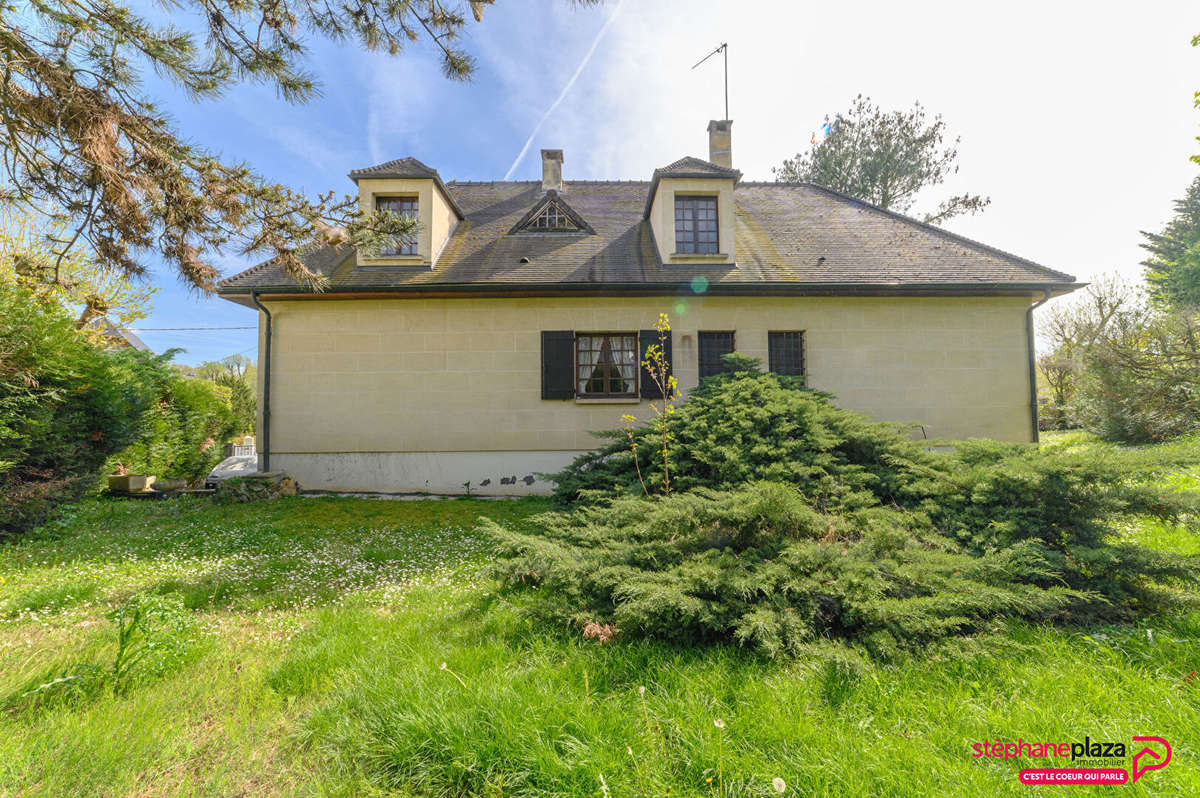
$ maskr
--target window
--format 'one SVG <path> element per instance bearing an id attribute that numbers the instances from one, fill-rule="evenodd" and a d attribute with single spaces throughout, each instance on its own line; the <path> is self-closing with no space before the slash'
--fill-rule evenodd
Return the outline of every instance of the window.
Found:
<path id="1" fill-rule="evenodd" d="M 725 372 L 725 366 L 722 360 L 722 356 L 734 351 L 734 332 L 707 332 L 701 331 L 698 336 L 699 344 L 699 379 Z"/>
<path id="2" fill-rule="evenodd" d="M 381 197 L 376 197 L 376 209 L 381 212 L 386 211 L 398 216 L 418 220 L 418 199 L 414 197 Z M 416 234 L 397 237 L 392 247 L 385 247 L 380 254 L 385 256 L 394 255 L 418 255 Z"/>
<path id="3" fill-rule="evenodd" d="M 791 376 L 804 376 L 805 370 L 803 344 L 803 331 L 781 331 L 779 332 L 768 332 L 769 371 L 777 374 Z"/>
<path id="4" fill-rule="evenodd" d="M 558 207 L 555 203 L 551 202 L 532 220 L 527 229 L 542 231 L 575 232 L 580 229 L 571 218 Z"/>
<path id="5" fill-rule="evenodd" d="M 638 337 L 637 333 L 581 333 L 576 336 L 577 395 L 581 397 L 636 397 L 638 393 L 638 370 L 639 366 Z"/>
<path id="6" fill-rule="evenodd" d="M 717 254 L 719 249 L 717 196 L 677 196 L 675 198 L 675 252 L 683 254 Z"/>

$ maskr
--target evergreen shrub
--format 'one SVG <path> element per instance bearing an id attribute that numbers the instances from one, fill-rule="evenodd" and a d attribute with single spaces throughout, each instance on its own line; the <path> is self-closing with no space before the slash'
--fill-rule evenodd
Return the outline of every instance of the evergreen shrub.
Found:
<path id="1" fill-rule="evenodd" d="M 801 653 L 834 638 L 852 642 L 883 658 L 959 635 L 985 632 L 1010 620 L 1065 623 L 1126 620 L 1196 601 L 1190 585 L 1200 572 L 1200 562 L 1122 542 L 1122 525 L 1141 515 L 1194 524 L 1198 505 L 1195 494 L 1163 492 L 1150 481 L 1171 459 L 1104 446 L 1059 450 L 987 441 L 963 441 L 943 452 L 914 441 L 902 426 L 874 422 L 833 405 L 830 397 L 793 379 L 760 372 L 754 362 L 736 355 L 727 357 L 730 372 L 708 379 L 668 417 L 672 493 L 658 496 L 664 477 L 646 428 L 635 432 L 640 469 L 651 495 L 643 491 L 624 430 L 607 433 L 614 443 L 580 458 L 557 478 L 560 510 L 537 518 L 537 533 L 522 533 L 484 522 L 502 544 L 494 570 L 511 592 L 530 590 L 532 611 L 553 620 L 614 625 L 620 634 L 694 643 L 735 641 L 771 656 Z"/>

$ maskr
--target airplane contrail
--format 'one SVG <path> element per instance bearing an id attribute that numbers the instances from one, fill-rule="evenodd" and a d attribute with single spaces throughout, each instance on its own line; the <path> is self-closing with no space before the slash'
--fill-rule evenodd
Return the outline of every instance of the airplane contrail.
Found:
<path id="1" fill-rule="evenodd" d="M 618 0 L 612 12 L 597 34 L 578 66 L 557 97 L 534 127 L 519 153 L 504 176 L 504 180 L 511 180 L 516 170 L 530 148 L 533 141 L 543 124 L 561 103 L 580 75 L 589 62 L 599 43 L 618 14 L 624 0 Z"/>

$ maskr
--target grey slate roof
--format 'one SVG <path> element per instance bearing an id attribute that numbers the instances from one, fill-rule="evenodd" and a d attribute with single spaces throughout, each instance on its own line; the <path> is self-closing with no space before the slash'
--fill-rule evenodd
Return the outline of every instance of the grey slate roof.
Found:
<path id="1" fill-rule="evenodd" d="M 327 291 L 437 290 L 454 291 L 610 290 L 683 290 L 698 275 L 707 279 L 710 293 L 751 293 L 766 291 L 866 293 L 921 290 L 984 293 L 1052 288 L 1071 290 L 1075 278 L 1010 254 L 810 184 L 742 182 L 734 190 L 737 265 L 679 265 L 661 262 L 643 207 L 651 184 L 644 181 L 566 181 L 560 196 L 593 228 L 595 235 L 509 235 L 509 231 L 544 197 L 540 182 L 450 182 L 445 187 L 464 215 L 434 266 L 357 267 L 351 247 L 323 248 L 307 255 L 309 267 L 330 279 Z M 221 295 L 247 294 L 252 291 L 294 292 L 305 291 L 269 261 L 220 282 Z M 693 168 L 679 161 L 666 168 Z"/>
<path id="2" fill-rule="evenodd" d="M 742 173 L 738 170 L 720 166 L 714 163 L 690 156 L 686 156 L 669 165 L 655 170 L 654 177 L 727 177 L 740 178 Z"/>
<path id="3" fill-rule="evenodd" d="M 440 176 L 437 170 L 412 157 L 405 157 L 373 166 L 355 170 L 349 173 L 349 177 L 354 180 L 361 178 L 436 178 L 440 181 Z"/>

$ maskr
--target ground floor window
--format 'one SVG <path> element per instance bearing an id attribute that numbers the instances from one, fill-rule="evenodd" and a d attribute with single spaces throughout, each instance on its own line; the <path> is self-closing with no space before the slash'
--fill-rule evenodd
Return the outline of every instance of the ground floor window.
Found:
<path id="1" fill-rule="evenodd" d="M 622 333 L 581 333 L 576 336 L 577 391 L 580 397 L 638 397 L 638 334 L 630 332 Z"/>
<path id="2" fill-rule="evenodd" d="M 791 376 L 803 376 L 805 373 L 803 331 L 770 331 L 768 337 L 769 370 L 777 374 Z"/>
<path id="3" fill-rule="evenodd" d="M 699 358 L 698 366 L 700 379 L 724 372 L 725 367 L 721 357 L 734 351 L 734 331 L 700 331 L 698 336 L 699 350 L 698 354 Z"/>

